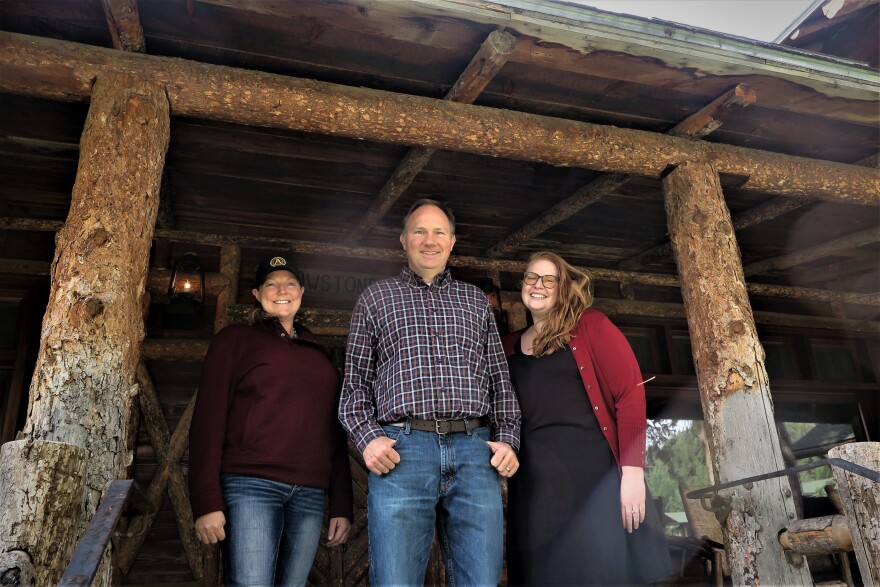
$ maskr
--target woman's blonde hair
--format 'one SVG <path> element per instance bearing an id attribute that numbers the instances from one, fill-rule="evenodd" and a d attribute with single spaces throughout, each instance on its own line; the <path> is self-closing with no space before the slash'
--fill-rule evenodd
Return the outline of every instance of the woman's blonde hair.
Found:
<path id="1" fill-rule="evenodd" d="M 556 305 L 551 311 L 543 328 L 533 343 L 533 355 L 537 357 L 548 355 L 563 347 L 568 343 L 582 313 L 592 305 L 593 298 L 590 278 L 587 273 L 572 266 L 557 254 L 547 251 L 539 251 L 531 255 L 528 262 L 529 265 L 538 260 L 545 260 L 554 264 L 558 270 L 557 297 Z"/>

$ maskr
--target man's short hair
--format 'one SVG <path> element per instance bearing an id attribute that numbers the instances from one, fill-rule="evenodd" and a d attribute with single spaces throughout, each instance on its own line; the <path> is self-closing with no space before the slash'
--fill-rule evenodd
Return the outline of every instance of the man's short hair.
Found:
<path id="1" fill-rule="evenodd" d="M 408 222 L 415 211 L 422 206 L 430 205 L 439 208 L 444 214 L 449 222 L 450 226 L 451 235 L 455 236 L 455 218 L 451 209 L 445 204 L 429 198 L 421 198 L 414 202 L 403 219 L 402 233 L 405 233 Z"/>

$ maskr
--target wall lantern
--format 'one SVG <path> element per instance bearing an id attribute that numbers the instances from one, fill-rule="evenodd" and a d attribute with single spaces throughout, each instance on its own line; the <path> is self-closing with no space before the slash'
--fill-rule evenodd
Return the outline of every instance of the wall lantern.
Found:
<path id="1" fill-rule="evenodd" d="M 175 262 L 168 290 L 168 295 L 172 302 L 176 300 L 187 300 L 201 304 L 204 300 L 204 272 L 195 253 L 188 252 Z"/>
<path id="2" fill-rule="evenodd" d="M 165 308 L 163 321 L 165 328 L 176 330 L 195 330 L 201 327 L 205 284 L 204 272 L 195 253 L 188 252 L 175 262 L 172 272 L 168 289 L 169 305 Z"/>

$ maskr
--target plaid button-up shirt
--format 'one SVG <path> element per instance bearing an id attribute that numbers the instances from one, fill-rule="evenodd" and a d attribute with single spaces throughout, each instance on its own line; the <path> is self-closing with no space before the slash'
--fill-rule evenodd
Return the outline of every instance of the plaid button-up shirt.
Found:
<path id="1" fill-rule="evenodd" d="M 384 435 L 379 423 L 402 421 L 407 417 L 423 419 L 472 418 L 488 416 L 495 441 L 508 442 L 516 451 L 519 447 L 520 411 L 509 377 L 506 360 L 492 312 L 483 292 L 476 287 L 451 278 L 448 269 L 437 276 L 431 285 L 407 266 L 398 276 L 373 284 L 362 293 L 353 311 L 345 361 L 345 375 L 339 411 L 340 420 L 361 451 L 374 439 Z"/>

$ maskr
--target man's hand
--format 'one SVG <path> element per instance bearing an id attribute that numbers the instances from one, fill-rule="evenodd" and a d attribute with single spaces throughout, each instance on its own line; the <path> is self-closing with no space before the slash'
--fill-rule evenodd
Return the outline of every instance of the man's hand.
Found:
<path id="1" fill-rule="evenodd" d="M 215 511 L 199 517 L 194 524 L 196 533 L 199 539 L 206 544 L 214 544 L 225 539 L 225 532 L 224 528 L 226 521 L 224 511 Z"/>
<path id="2" fill-rule="evenodd" d="M 518 469 L 519 465 L 518 458 L 509 443 L 488 441 L 487 443 L 492 451 L 493 455 L 491 459 L 490 463 L 499 473 L 503 477 L 512 477 Z"/>
<path id="3" fill-rule="evenodd" d="M 644 471 L 641 467 L 629 466 L 623 466 L 620 487 L 620 495 L 621 513 L 624 526 L 627 532 L 631 533 L 634 529 L 638 529 L 639 525 L 645 521 L 645 506 L 646 494 L 644 478 Z"/>
<path id="4" fill-rule="evenodd" d="M 363 458 L 368 469 L 376 475 L 386 474 L 395 468 L 396 464 L 400 462 L 400 456 L 393 448 L 396 441 L 386 436 L 381 436 L 371 441 L 366 447 L 363 452 Z"/>
<path id="5" fill-rule="evenodd" d="M 334 547 L 343 544 L 347 541 L 351 525 L 351 523 L 348 518 L 342 517 L 335 517 L 330 519 L 326 545 L 329 547 Z"/>

